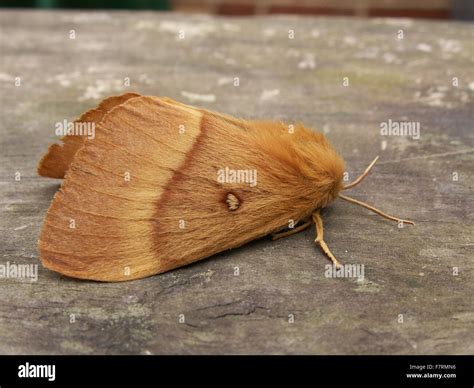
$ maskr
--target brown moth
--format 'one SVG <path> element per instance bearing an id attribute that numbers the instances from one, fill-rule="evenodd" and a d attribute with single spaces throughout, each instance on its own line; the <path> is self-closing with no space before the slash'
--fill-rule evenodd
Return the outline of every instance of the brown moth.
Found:
<path id="1" fill-rule="evenodd" d="M 47 213 L 39 240 L 40 257 L 45 267 L 72 277 L 105 281 L 122 281 L 146 277 L 189 264 L 270 234 L 276 239 L 300 232 L 315 222 L 318 243 L 335 265 L 340 265 L 325 243 L 320 210 L 338 197 L 363 206 L 385 217 L 399 222 L 412 223 L 385 214 L 366 204 L 341 194 L 342 190 L 354 187 L 367 175 L 376 159 L 357 180 L 347 186 L 343 185 L 344 163 L 323 134 L 308 129 L 301 124 L 292 126 L 276 121 L 244 120 L 182 104 L 168 99 L 130 94 L 108 98 L 95 109 L 84 114 L 79 120 L 96 123 L 94 140 L 79 136 L 64 136 L 62 145 L 53 144 L 38 165 L 38 173 L 43 176 L 64 179 Z"/>

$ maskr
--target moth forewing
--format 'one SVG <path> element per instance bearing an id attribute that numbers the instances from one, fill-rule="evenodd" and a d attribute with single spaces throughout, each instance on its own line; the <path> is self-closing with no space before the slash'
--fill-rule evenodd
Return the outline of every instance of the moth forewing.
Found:
<path id="1" fill-rule="evenodd" d="M 42 176 L 61 179 L 65 176 L 77 151 L 82 147 L 88 134 L 79 134 L 74 132 L 70 135 L 66 134 L 60 138 L 60 143 L 53 143 L 49 148 L 47 152 L 38 163 L 38 174 Z M 105 114 L 112 110 L 116 106 L 120 105 L 131 98 L 140 96 L 135 93 L 127 93 L 122 95 L 109 97 L 102 101 L 97 107 L 86 112 L 78 119 L 72 122 L 73 126 L 79 125 L 83 126 L 92 124 L 95 132 L 95 126 L 99 124 Z"/>

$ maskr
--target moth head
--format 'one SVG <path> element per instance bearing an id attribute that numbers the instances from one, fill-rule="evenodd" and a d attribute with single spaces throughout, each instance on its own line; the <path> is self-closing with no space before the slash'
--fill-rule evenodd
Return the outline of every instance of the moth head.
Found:
<path id="1" fill-rule="evenodd" d="M 303 176 L 308 179 L 314 190 L 315 207 L 319 208 L 323 208 L 336 199 L 343 188 L 343 179 L 345 167 L 342 157 L 338 154 L 324 135 L 320 133 L 309 131 L 305 132 L 301 131 L 302 135 L 299 142 L 299 152 L 300 158 L 298 165 Z"/>
<path id="2" fill-rule="evenodd" d="M 322 208 L 326 207 L 329 204 L 335 200 L 339 195 L 339 193 L 343 190 L 343 186 L 342 175 L 340 178 L 338 177 L 330 182 L 327 186 L 327 192 L 326 194 L 322 196 L 321 202 L 319 207 Z"/>
<path id="3" fill-rule="evenodd" d="M 320 202 L 318 208 L 323 208 L 340 196 L 341 191 L 349 189 L 354 187 L 360 183 L 368 174 L 377 161 L 378 159 L 378 155 L 361 175 L 357 179 L 350 183 L 344 186 L 343 179 L 343 173 L 338 164 L 333 161 L 331 164 L 327 165 L 327 174 L 329 178 L 321 181 L 320 187 L 321 186 L 320 190 L 325 193 L 322 197 Z"/>
<path id="4" fill-rule="evenodd" d="M 343 187 L 344 163 L 343 159 L 335 150 L 324 134 L 310 129 L 301 124 L 296 124 L 293 132 L 289 132 L 282 126 L 281 136 L 273 136 L 262 142 L 266 148 L 267 153 L 272 155 L 279 163 L 282 173 L 281 181 L 293 187 L 298 187 L 298 195 L 306 201 L 311 201 L 307 204 L 312 208 L 321 208 L 326 206 L 336 198 Z M 296 183 L 291 180 L 291 176 L 295 177 Z"/>

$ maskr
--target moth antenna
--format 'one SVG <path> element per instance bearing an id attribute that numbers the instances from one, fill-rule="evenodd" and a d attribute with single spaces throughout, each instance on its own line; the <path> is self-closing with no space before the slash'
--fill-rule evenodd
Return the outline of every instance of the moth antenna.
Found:
<path id="1" fill-rule="evenodd" d="M 374 207 L 363 202 L 357 200 L 353 198 L 341 194 L 337 195 L 342 199 L 348 202 L 356 204 L 368 209 L 381 216 L 384 218 L 398 222 L 401 222 L 414 225 L 416 224 L 412 221 L 400 219 L 396 217 L 389 215 Z"/>
<path id="2" fill-rule="evenodd" d="M 363 174 L 362 174 L 354 181 L 343 187 L 342 190 L 346 190 L 351 188 L 359 184 L 368 174 L 377 161 L 379 157 L 380 156 L 376 156 L 376 157 L 366 169 Z"/>

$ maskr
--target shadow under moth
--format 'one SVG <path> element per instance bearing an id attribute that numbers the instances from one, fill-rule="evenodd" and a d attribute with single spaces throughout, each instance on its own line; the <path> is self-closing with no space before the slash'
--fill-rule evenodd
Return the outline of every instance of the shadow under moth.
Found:
<path id="1" fill-rule="evenodd" d="M 320 210 L 338 198 L 360 205 L 386 218 L 403 223 L 413 223 L 386 214 L 375 208 L 340 193 L 361 182 L 378 159 L 373 161 L 362 175 L 350 184 L 343 185 L 344 163 L 323 134 L 308 129 L 301 124 L 290 126 L 281 122 L 260 120 L 245 120 L 179 103 L 170 99 L 129 93 L 105 99 L 98 107 L 85 113 L 73 123 L 73 129 L 85 123 L 93 124 L 95 131 L 93 138 L 84 133 L 66 133 L 59 144 L 52 144 L 39 163 L 38 172 L 41 176 L 64 179 L 46 215 L 39 241 L 40 258 L 45 267 L 71 277 L 104 281 L 122 281 L 146 277 L 186 265 L 267 235 L 277 239 L 302 231 L 315 223 L 316 242 L 336 267 L 341 266 L 325 243 Z"/>

